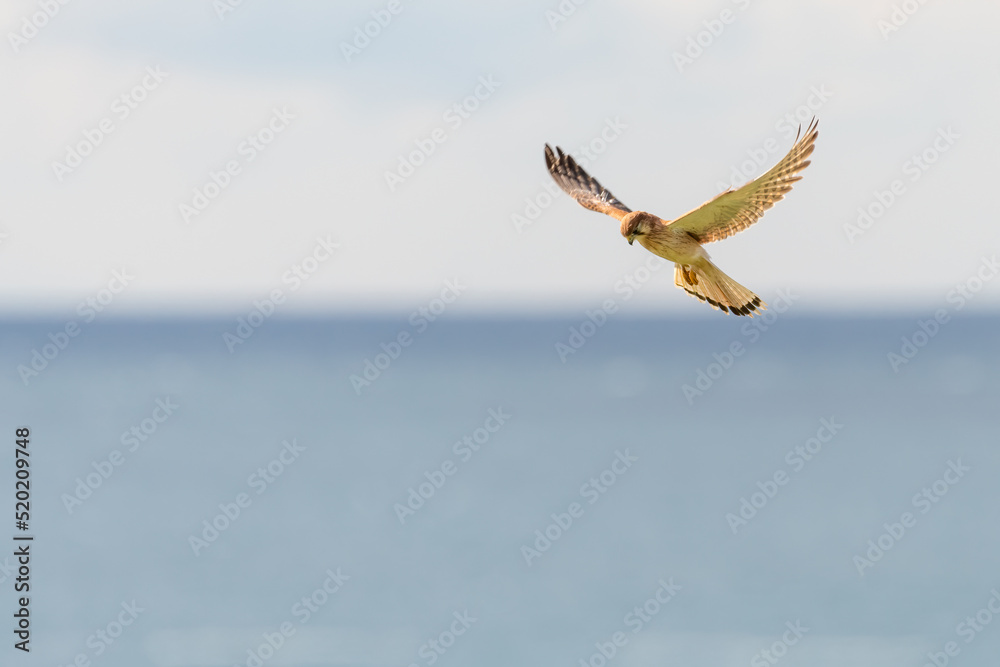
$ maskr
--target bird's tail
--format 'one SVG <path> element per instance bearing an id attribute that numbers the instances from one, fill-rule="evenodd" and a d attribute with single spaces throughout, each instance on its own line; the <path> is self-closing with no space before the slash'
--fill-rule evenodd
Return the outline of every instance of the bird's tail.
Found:
<path id="1" fill-rule="evenodd" d="M 697 263 L 690 265 L 675 264 L 675 284 L 696 298 L 707 302 L 715 308 L 737 315 L 752 317 L 754 311 L 766 309 L 766 304 L 755 294 L 726 275 L 708 259 L 700 259 Z"/>

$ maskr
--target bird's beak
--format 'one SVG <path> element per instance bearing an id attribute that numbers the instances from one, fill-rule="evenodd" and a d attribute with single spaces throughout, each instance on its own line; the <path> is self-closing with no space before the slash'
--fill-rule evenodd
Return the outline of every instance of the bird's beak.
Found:
<path id="1" fill-rule="evenodd" d="M 636 236 L 632 235 L 628 237 L 628 241 L 629 245 L 632 245 L 635 237 Z"/>

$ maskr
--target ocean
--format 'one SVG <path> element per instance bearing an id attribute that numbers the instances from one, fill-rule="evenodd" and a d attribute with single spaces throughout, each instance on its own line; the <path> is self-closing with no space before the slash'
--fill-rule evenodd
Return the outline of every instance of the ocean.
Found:
<path id="1" fill-rule="evenodd" d="M 64 322 L 15 320 L 0 326 L 0 387 L 6 443 L 0 465 L 11 542 L 0 560 L 0 607 L 17 630 L 15 535 L 30 535 L 30 654 L 16 650 L 17 635 L 8 630 L 3 664 L 118 667 L 139 665 L 578 666 L 712 665 L 993 666 L 1000 651 L 1000 580 L 999 317 L 810 317 L 777 314 L 763 318 L 631 319 L 594 313 L 574 319 L 273 319 L 241 324 L 234 319 L 94 320 L 69 335 Z M 14 528 L 18 428 L 29 428 L 30 526 Z"/>

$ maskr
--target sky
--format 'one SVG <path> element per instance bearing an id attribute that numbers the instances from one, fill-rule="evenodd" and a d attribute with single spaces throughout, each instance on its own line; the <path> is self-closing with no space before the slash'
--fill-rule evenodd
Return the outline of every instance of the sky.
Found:
<path id="1" fill-rule="evenodd" d="M 647 271 L 648 252 L 623 240 L 616 221 L 584 209 L 552 186 L 543 162 L 544 143 L 562 146 L 629 207 L 671 219 L 766 170 L 792 146 L 796 125 L 818 116 L 820 133 L 812 163 L 792 192 L 753 228 L 706 249 L 723 271 L 770 301 L 784 289 L 799 297 L 803 313 L 934 313 L 964 288 L 970 310 L 994 311 L 1000 300 L 994 277 L 1000 236 L 990 195 L 996 173 L 999 48 L 994 37 L 1000 6 L 988 2 L 734 1 L 693 2 L 416 2 L 114 1 L 51 3 L 11 0 L 0 9 L 4 35 L 0 121 L 7 130 L 0 168 L 8 186 L 0 216 L 0 315 L 62 317 L 88 309 L 119 316 L 235 314 L 273 306 L 284 314 L 407 313 L 458 284 L 457 315 L 577 314 L 624 293 L 623 281 L 641 285 L 623 307 L 635 315 L 712 316 L 711 310 L 674 288 L 671 270 Z"/>

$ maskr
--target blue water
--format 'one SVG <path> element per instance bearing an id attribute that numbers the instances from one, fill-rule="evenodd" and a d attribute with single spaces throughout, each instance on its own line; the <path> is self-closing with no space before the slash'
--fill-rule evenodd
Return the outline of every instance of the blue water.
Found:
<path id="1" fill-rule="evenodd" d="M 745 319 L 718 316 L 701 320 L 608 320 L 563 361 L 556 350 L 581 320 L 438 320 L 419 332 L 406 319 L 267 321 L 230 353 L 222 337 L 235 321 L 100 321 L 87 324 L 35 375 L 21 375 L 63 322 L 5 322 L 0 335 L 4 500 L 12 514 L 14 428 L 31 428 L 32 653 L 22 656 L 8 631 L 0 662 L 30 665 L 254 665 L 300 665 L 674 665 L 932 665 L 995 665 L 1000 646 L 1000 568 L 1000 456 L 997 445 L 1000 317 L 956 317 L 921 338 L 917 318 L 779 318 L 749 330 Z M 14 613 L 13 560 L 0 571 L 0 609 Z M 403 331 L 412 337 L 395 359 L 376 356 Z M 904 336 L 922 344 L 894 369 L 886 355 L 901 352 Z M 355 385 L 368 360 L 384 367 L 369 385 Z"/>

